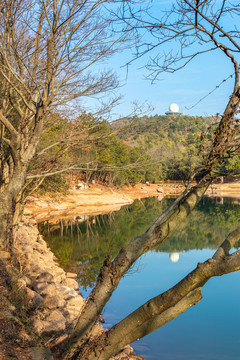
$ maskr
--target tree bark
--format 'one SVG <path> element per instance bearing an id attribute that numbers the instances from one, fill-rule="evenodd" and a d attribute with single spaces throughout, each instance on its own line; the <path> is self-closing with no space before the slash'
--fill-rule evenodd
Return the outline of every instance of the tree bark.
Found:
<path id="1" fill-rule="evenodd" d="M 15 168 L 11 179 L 7 187 L 4 191 L 0 193 L 0 244 L 0 248 L 4 250 L 10 250 L 14 242 L 14 225 L 18 222 L 20 213 L 21 201 L 20 202 L 23 187 L 24 187 L 26 172 L 26 166 L 19 164 Z"/>
<path id="2" fill-rule="evenodd" d="M 196 186 L 185 196 L 180 203 L 176 204 L 175 208 L 165 217 L 160 216 L 156 221 L 144 234 L 129 242 L 123 247 L 116 258 L 111 263 L 110 259 L 106 258 L 100 273 L 98 277 L 96 285 L 87 300 L 77 322 L 66 350 L 64 359 L 70 359 L 74 358 L 74 354 L 78 353 L 87 340 L 105 305 L 108 301 L 123 275 L 124 275 L 140 256 L 161 243 L 168 238 L 176 228 L 193 210 L 201 198 L 212 181 L 212 177 L 203 180 Z"/>
<path id="3" fill-rule="evenodd" d="M 114 326 L 108 331 L 103 333 L 97 338 L 87 344 L 78 357 L 79 360 L 107 360 L 112 356 L 118 353 L 125 345 L 145 336 L 172 320 L 202 299 L 201 289 L 211 277 L 219 276 L 240 270 L 240 250 L 234 253 L 229 255 L 230 248 L 240 239 L 240 227 L 231 233 L 215 253 L 213 257 L 203 263 L 199 263 L 195 269 L 177 284 L 167 291 L 151 299 Z"/>

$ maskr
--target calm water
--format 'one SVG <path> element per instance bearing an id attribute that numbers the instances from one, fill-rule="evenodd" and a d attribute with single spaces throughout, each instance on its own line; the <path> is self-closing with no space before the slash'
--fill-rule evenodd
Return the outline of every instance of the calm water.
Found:
<path id="1" fill-rule="evenodd" d="M 203 261 L 212 256 L 216 247 L 223 241 L 226 235 L 238 225 L 240 214 L 240 207 L 238 203 L 228 199 L 214 199 L 204 198 L 195 211 L 180 227 L 169 240 L 153 251 L 142 257 L 130 272 L 123 278 L 106 307 L 103 314 L 106 322 L 104 326 L 108 328 L 128 314 L 150 298 L 166 290 L 195 268 L 198 262 Z M 203 296 L 202 301 L 168 324 L 132 345 L 137 353 L 150 360 L 235 360 L 240 359 L 239 345 L 240 341 L 238 332 L 240 319 L 240 272 L 209 280 L 202 292 Z M 106 253 L 110 253 L 114 257 L 124 242 L 147 229 L 157 216 L 172 200 L 165 200 L 161 203 L 153 198 L 142 201 L 138 201 L 131 205 L 111 214 L 85 218 L 77 217 L 70 222 L 62 221 L 51 226 L 46 223 L 39 225 L 40 230 L 44 235 L 50 246 L 60 260 L 65 269 L 78 272 L 80 288 L 83 294 L 87 296 L 94 283 L 100 267 Z"/>

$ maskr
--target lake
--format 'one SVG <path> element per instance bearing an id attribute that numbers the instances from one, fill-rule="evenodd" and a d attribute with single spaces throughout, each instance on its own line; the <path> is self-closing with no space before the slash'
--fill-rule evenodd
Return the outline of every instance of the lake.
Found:
<path id="1" fill-rule="evenodd" d="M 202 262 L 212 256 L 215 250 L 222 242 L 228 233 L 238 225 L 240 216 L 240 207 L 237 200 L 225 198 L 213 198 L 204 197 L 198 207 L 180 226 L 170 239 L 156 249 L 143 256 L 129 273 L 124 276 L 105 309 L 103 315 L 105 322 L 104 326 L 108 328 L 128 314 L 150 298 L 168 289 L 195 268 L 198 262 Z M 144 338 L 132 344 L 136 353 L 142 355 L 148 360 L 236 360 L 240 358 L 239 349 L 240 291 L 240 271 L 220 278 L 211 279 L 202 290 L 203 297 L 202 301 L 171 322 Z M 165 199 L 160 202 L 154 198 L 149 198 L 141 201 L 135 201 L 132 205 L 123 207 L 119 212 L 91 217 L 81 217 L 76 215 L 71 221 L 62 220 L 54 224 L 43 223 L 39 225 L 40 231 L 59 260 L 60 264 L 68 271 L 77 271 L 81 291 L 83 296 L 87 296 L 94 285 L 97 275 L 106 254 L 116 255 L 123 244 L 129 239 L 145 231 L 161 212 L 171 203 L 172 199 Z"/>

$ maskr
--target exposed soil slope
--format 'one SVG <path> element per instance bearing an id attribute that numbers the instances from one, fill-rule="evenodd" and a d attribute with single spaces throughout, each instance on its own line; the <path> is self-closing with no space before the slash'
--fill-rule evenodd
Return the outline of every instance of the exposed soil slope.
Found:
<path id="1" fill-rule="evenodd" d="M 32 196 L 27 199 L 26 209 L 25 214 L 29 213 L 33 214 L 35 219 L 39 222 L 48 219 L 49 221 L 58 219 L 59 218 L 72 218 L 73 216 L 96 215 L 113 211 L 118 210 L 124 205 L 131 204 L 134 200 L 154 196 L 158 197 L 160 201 L 164 197 L 175 197 L 182 192 L 186 188 L 182 185 L 178 184 L 170 184 L 158 185 L 152 184 L 148 185 L 144 184 L 137 184 L 135 187 L 127 186 L 120 188 L 112 188 L 101 185 L 92 185 L 87 189 L 78 190 L 78 189 L 70 190 L 68 195 L 56 195 L 53 197 L 48 195 L 42 196 Z M 240 181 L 236 182 L 223 184 L 212 184 L 206 193 L 210 196 L 231 197 L 240 198 Z"/>
<path id="2" fill-rule="evenodd" d="M 63 195 L 58 195 L 53 198 L 47 195 L 45 196 L 32 196 L 27 199 L 25 215 L 29 212 L 33 213 L 34 217 L 38 222 L 46 219 L 50 220 L 54 218 L 79 216 L 88 215 L 97 215 L 103 213 L 107 213 L 115 210 L 119 210 L 123 205 L 131 204 L 134 200 L 155 196 L 161 199 L 164 197 L 164 189 L 158 185 L 150 185 L 138 184 L 134 187 L 128 186 L 119 189 L 107 187 L 102 185 L 92 185 L 87 189 L 79 190 L 75 189 L 69 191 L 69 194 L 62 196 Z M 178 189 L 172 189 L 172 194 L 176 194 Z M 181 192 L 184 188 L 181 186 Z"/>

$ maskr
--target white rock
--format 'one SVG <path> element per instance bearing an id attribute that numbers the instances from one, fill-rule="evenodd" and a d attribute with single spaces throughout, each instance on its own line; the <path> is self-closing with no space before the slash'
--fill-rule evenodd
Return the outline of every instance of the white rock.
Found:
<path id="1" fill-rule="evenodd" d="M 65 278 L 66 280 L 66 275 L 63 269 L 59 268 L 59 267 L 55 265 L 49 270 L 53 276 L 54 281 L 58 283 L 61 283 Z"/>
<path id="2" fill-rule="evenodd" d="M 35 331 L 36 331 L 39 335 L 44 327 L 43 321 L 38 319 L 33 318 L 35 319 L 32 320 L 32 324 Z"/>
<path id="3" fill-rule="evenodd" d="M 67 306 L 66 304 L 67 308 L 69 306 L 76 307 L 80 309 L 83 305 L 84 304 L 84 300 L 83 300 L 82 296 L 78 295 L 79 296 L 75 296 L 67 300 Z"/>
<path id="4" fill-rule="evenodd" d="M 76 310 L 72 310 L 68 309 L 64 311 L 63 314 L 66 319 L 71 326 L 75 325 L 73 323 L 77 320 L 79 313 L 80 312 Z"/>
<path id="5" fill-rule="evenodd" d="M 57 292 L 57 287 L 55 283 L 53 282 L 49 282 L 42 280 L 36 280 L 33 284 L 33 289 L 37 292 L 43 296 L 49 295 L 51 296 L 55 296 Z"/>
<path id="6" fill-rule="evenodd" d="M 63 280 L 61 284 L 65 286 L 67 286 L 74 289 L 74 290 L 78 290 L 79 289 L 79 285 L 76 280 L 75 280 L 71 278 L 67 278 Z"/>
<path id="7" fill-rule="evenodd" d="M 45 253 L 49 250 L 47 250 L 47 245 L 45 244 L 43 244 L 36 242 L 34 246 L 34 248 L 40 252 L 41 253 Z"/>
<path id="8" fill-rule="evenodd" d="M 73 297 L 79 296 L 78 295 L 78 294 L 75 290 L 70 288 L 66 286 L 64 286 L 60 284 L 56 284 L 59 294 L 61 294 L 64 299 L 67 300 Z"/>
<path id="9" fill-rule="evenodd" d="M 33 253 L 33 247 L 29 245 L 24 245 L 22 248 L 22 250 L 27 258 L 31 257 Z"/>
<path id="10" fill-rule="evenodd" d="M 42 272 L 37 278 L 37 280 L 42 281 L 51 281 L 53 280 L 53 276 L 50 272 L 44 271 L 46 272 Z"/>
<path id="11" fill-rule="evenodd" d="M 66 275 L 67 278 L 73 278 L 73 279 L 77 278 L 77 274 L 75 273 L 67 272 Z"/>

